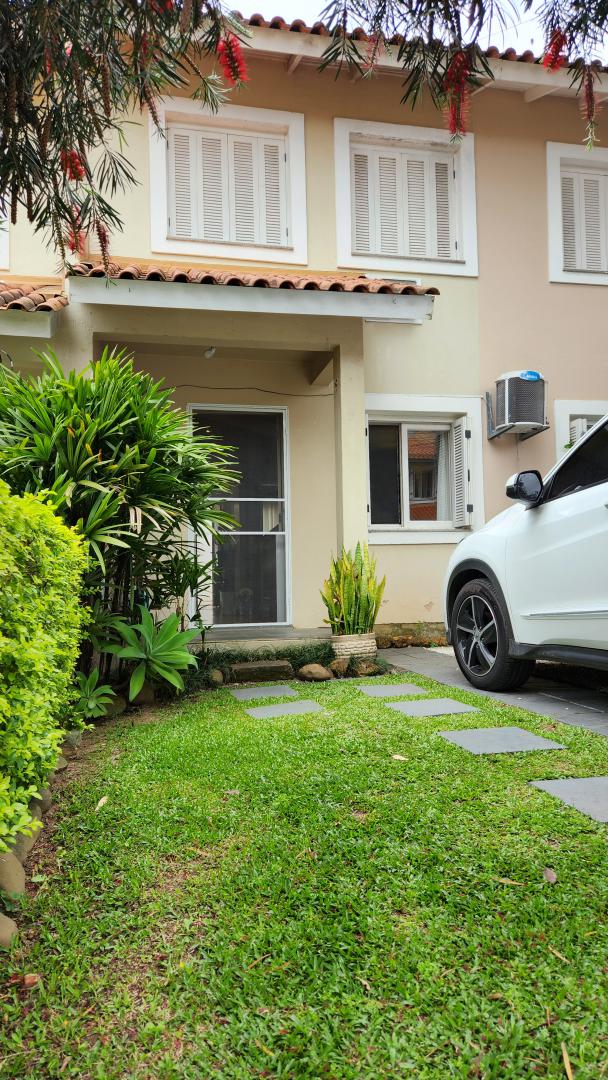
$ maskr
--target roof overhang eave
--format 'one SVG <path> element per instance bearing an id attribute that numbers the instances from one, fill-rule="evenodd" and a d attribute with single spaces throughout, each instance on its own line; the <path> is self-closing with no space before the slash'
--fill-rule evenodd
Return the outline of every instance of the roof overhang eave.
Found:
<path id="1" fill-rule="evenodd" d="M 20 337 L 39 338 L 45 340 L 51 339 L 56 332 L 62 311 L 25 311 L 13 309 L 0 309 L 0 337 Z"/>
<path id="2" fill-rule="evenodd" d="M 419 323 L 432 316 L 434 296 L 428 295 L 327 291 L 300 289 L 260 288 L 244 286 L 210 285 L 168 282 L 80 277 L 68 278 L 70 301 L 84 304 L 172 310 L 194 310 L 254 314 L 295 315 L 317 317 L 344 317 L 400 323 Z"/>

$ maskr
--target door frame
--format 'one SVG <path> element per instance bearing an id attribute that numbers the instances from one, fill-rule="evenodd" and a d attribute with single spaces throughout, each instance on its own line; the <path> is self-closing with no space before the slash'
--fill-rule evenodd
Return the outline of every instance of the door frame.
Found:
<path id="1" fill-rule="evenodd" d="M 224 404 L 208 403 L 188 403 L 186 409 L 192 427 L 194 415 L 197 411 L 214 412 L 273 413 L 282 415 L 283 445 L 284 514 L 285 520 L 285 606 L 286 616 L 285 621 L 268 623 L 234 623 L 210 624 L 210 629 L 225 629 L 286 627 L 292 625 L 292 552 L 291 529 L 291 496 L 289 418 L 288 406 Z"/>

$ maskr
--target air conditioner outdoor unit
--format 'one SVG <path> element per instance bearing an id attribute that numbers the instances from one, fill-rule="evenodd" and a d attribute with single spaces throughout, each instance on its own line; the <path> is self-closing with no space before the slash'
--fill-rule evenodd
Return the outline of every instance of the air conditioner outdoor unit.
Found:
<path id="1" fill-rule="evenodd" d="M 547 428 L 546 391 L 546 382 L 540 372 L 530 370 L 505 372 L 496 382 L 496 414 L 489 423 L 488 436 L 492 438 L 507 433 L 528 437 Z M 489 421 L 491 414 L 491 398 L 488 394 Z"/>

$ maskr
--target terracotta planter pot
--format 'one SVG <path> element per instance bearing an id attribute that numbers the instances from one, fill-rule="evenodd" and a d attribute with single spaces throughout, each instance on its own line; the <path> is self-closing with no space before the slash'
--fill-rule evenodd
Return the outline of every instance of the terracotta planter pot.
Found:
<path id="1" fill-rule="evenodd" d="M 331 640 L 335 656 L 340 659 L 354 657 L 361 659 L 375 658 L 377 654 L 377 647 L 375 635 L 372 631 L 371 633 L 346 635 L 332 635 Z"/>

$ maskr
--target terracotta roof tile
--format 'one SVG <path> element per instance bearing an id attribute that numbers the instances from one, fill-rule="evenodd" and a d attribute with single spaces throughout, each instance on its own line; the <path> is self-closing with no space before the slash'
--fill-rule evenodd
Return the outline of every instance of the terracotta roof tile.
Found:
<path id="1" fill-rule="evenodd" d="M 321 36 L 329 36 L 330 30 L 323 22 L 318 21 L 309 26 L 304 20 L 298 18 L 288 23 L 282 16 L 276 16 L 267 21 L 259 12 L 247 17 L 237 12 L 237 16 L 245 26 L 249 26 L 253 28 L 264 28 L 302 34 L 311 34 Z M 536 57 L 531 50 L 526 50 L 520 54 L 513 47 L 501 50 L 495 46 L 490 46 L 485 51 L 485 56 L 490 59 L 498 59 L 528 63 L 540 63 L 542 58 Z M 369 36 L 363 27 L 356 27 L 350 31 L 350 38 L 357 41 L 369 41 Z M 398 45 L 402 43 L 403 35 L 396 34 L 389 40 L 389 44 Z"/>
<path id="2" fill-rule="evenodd" d="M 195 284 L 262 288 L 399 294 L 404 295 L 439 295 L 439 290 L 432 286 L 421 286 L 405 281 L 381 278 L 375 279 L 353 274 L 327 273 L 312 274 L 281 272 L 274 269 L 265 272 L 259 269 L 235 269 L 163 266 L 127 262 L 123 264 L 109 263 L 109 278 L 119 279 L 195 283 Z M 91 277 L 105 277 L 105 271 L 102 263 L 80 262 L 71 267 L 72 276 Z"/>
<path id="3" fill-rule="evenodd" d="M 19 310 L 31 312 L 38 311 L 44 312 L 60 310 L 68 304 L 68 297 L 63 293 L 61 283 L 32 282 L 28 283 L 0 282 L 0 310 Z"/>

